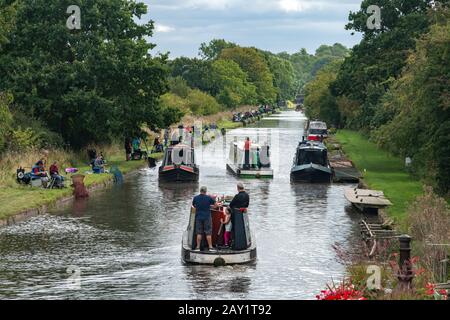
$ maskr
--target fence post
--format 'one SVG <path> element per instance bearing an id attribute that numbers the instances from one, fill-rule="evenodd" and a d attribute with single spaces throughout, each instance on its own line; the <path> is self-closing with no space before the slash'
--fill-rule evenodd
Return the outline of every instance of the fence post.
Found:
<path id="1" fill-rule="evenodd" d="M 399 282 L 402 287 L 406 289 L 410 289 L 412 281 L 414 276 L 412 271 L 411 258 L 411 242 L 412 238 L 408 235 L 401 235 L 399 238 L 400 249 L 399 262 L 399 268 L 400 268 L 398 276 Z"/>

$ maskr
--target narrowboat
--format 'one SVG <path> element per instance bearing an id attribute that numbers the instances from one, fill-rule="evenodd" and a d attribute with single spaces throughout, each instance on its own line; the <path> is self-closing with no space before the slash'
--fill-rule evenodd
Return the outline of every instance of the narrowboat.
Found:
<path id="1" fill-rule="evenodd" d="M 308 122 L 306 130 L 307 140 L 312 141 L 318 141 L 322 142 L 323 139 L 328 137 L 328 132 L 327 125 L 325 122 L 319 121 L 311 121 L 309 122 Z"/>
<path id="2" fill-rule="evenodd" d="M 244 142 L 235 142 L 237 141 L 231 143 L 229 157 L 227 163 L 227 169 L 236 176 L 244 178 L 273 178 L 273 170 L 271 169 L 270 154 L 270 148 L 267 144 L 261 145 L 254 143 L 251 144 L 248 162 L 246 165 Z"/>
<path id="3" fill-rule="evenodd" d="M 179 144 L 168 147 L 166 150 L 162 164 L 159 169 L 159 180 L 166 182 L 194 182 L 199 180 L 199 167 L 195 163 L 195 154 L 193 148 L 184 144 Z"/>
<path id="4" fill-rule="evenodd" d="M 220 266 L 242 264 L 250 264 L 255 263 L 257 258 L 256 241 L 254 234 L 250 230 L 249 218 L 246 210 L 235 210 L 232 215 L 231 246 L 224 246 L 223 228 L 220 220 L 225 217 L 225 211 L 227 207 L 227 202 L 222 200 L 217 208 L 211 209 L 212 225 L 212 243 L 215 250 L 209 252 L 205 234 L 203 235 L 200 250 L 196 250 L 195 217 L 195 208 L 191 208 L 189 223 L 183 234 L 181 256 L 183 263 L 187 264 Z"/>
<path id="5" fill-rule="evenodd" d="M 301 141 L 298 146 L 291 171 L 291 181 L 296 182 L 316 182 L 327 183 L 331 182 L 332 176 L 332 170 L 329 164 L 327 153 L 327 149 L 323 143 L 312 141 Z"/>

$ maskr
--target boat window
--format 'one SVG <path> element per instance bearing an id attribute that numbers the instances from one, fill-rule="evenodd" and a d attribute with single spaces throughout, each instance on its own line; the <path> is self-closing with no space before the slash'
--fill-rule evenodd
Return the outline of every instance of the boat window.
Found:
<path id="1" fill-rule="evenodd" d="M 318 150 L 311 151 L 301 150 L 298 155 L 297 161 L 297 165 L 301 165 L 313 163 L 323 165 L 321 166 L 326 166 L 326 161 L 327 157 L 326 152 Z"/>
<path id="2" fill-rule="evenodd" d="M 171 165 L 173 164 L 172 159 L 172 150 L 169 150 L 166 155 L 165 163 L 166 167 L 167 165 Z"/>
<path id="3" fill-rule="evenodd" d="M 320 135 L 327 135 L 327 130 L 323 129 L 310 129 L 309 132 L 309 134 Z"/>

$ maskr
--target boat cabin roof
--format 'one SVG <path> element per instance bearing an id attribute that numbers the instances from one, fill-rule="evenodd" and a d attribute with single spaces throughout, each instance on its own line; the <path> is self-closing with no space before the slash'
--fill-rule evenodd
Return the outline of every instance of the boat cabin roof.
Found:
<path id="1" fill-rule="evenodd" d="M 303 141 L 302 143 L 301 141 L 298 147 L 299 148 L 304 150 L 308 150 L 315 151 L 313 150 L 322 151 L 326 151 L 327 149 L 325 145 L 323 143 L 314 141 Z"/>
<path id="2" fill-rule="evenodd" d="M 319 129 L 326 130 L 327 128 L 327 124 L 325 122 L 319 121 L 311 121 L 309 125 L 309 128 L 312 129 Z"/>

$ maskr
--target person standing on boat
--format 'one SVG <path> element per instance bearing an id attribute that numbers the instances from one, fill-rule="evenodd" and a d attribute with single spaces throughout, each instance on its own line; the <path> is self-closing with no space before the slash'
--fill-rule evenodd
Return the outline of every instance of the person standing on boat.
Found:
<path id="1" fill-rule="evenodd" d="M 250 169 L 250 156 L 251 142 L 249 137 L 247 137 L 244 145 L 245 159 L 244 169 Z"/>
<path id="2" fill-rule="evenodd" d="M 212 245 L 212 225 L 211 210 L 211 206 L 215 205 L 213 198 L 207 195 L 207 188 L 203 186 L 200 189 L 200 194 L 193 198 L 192 206 L 196 209 L 195 224 L 195 231 L 197 236 L 196 241 L 196 247 L 195 251 L 199 251 L 202 239 L 202 235 L 205 233 L 208 245 L 210 251 L 215 251 Z"/>
<path id="3" fill-rule="evenodd" d="M 238 182 L 237 186 L 238 194 L 234 197 L 229 206 L 232 210 L 236 209 L 241 211 L 249 207 L 250 199 L 249 195 L 248 194 L 245 190 L 245 188 L 243 184 Z"/>

